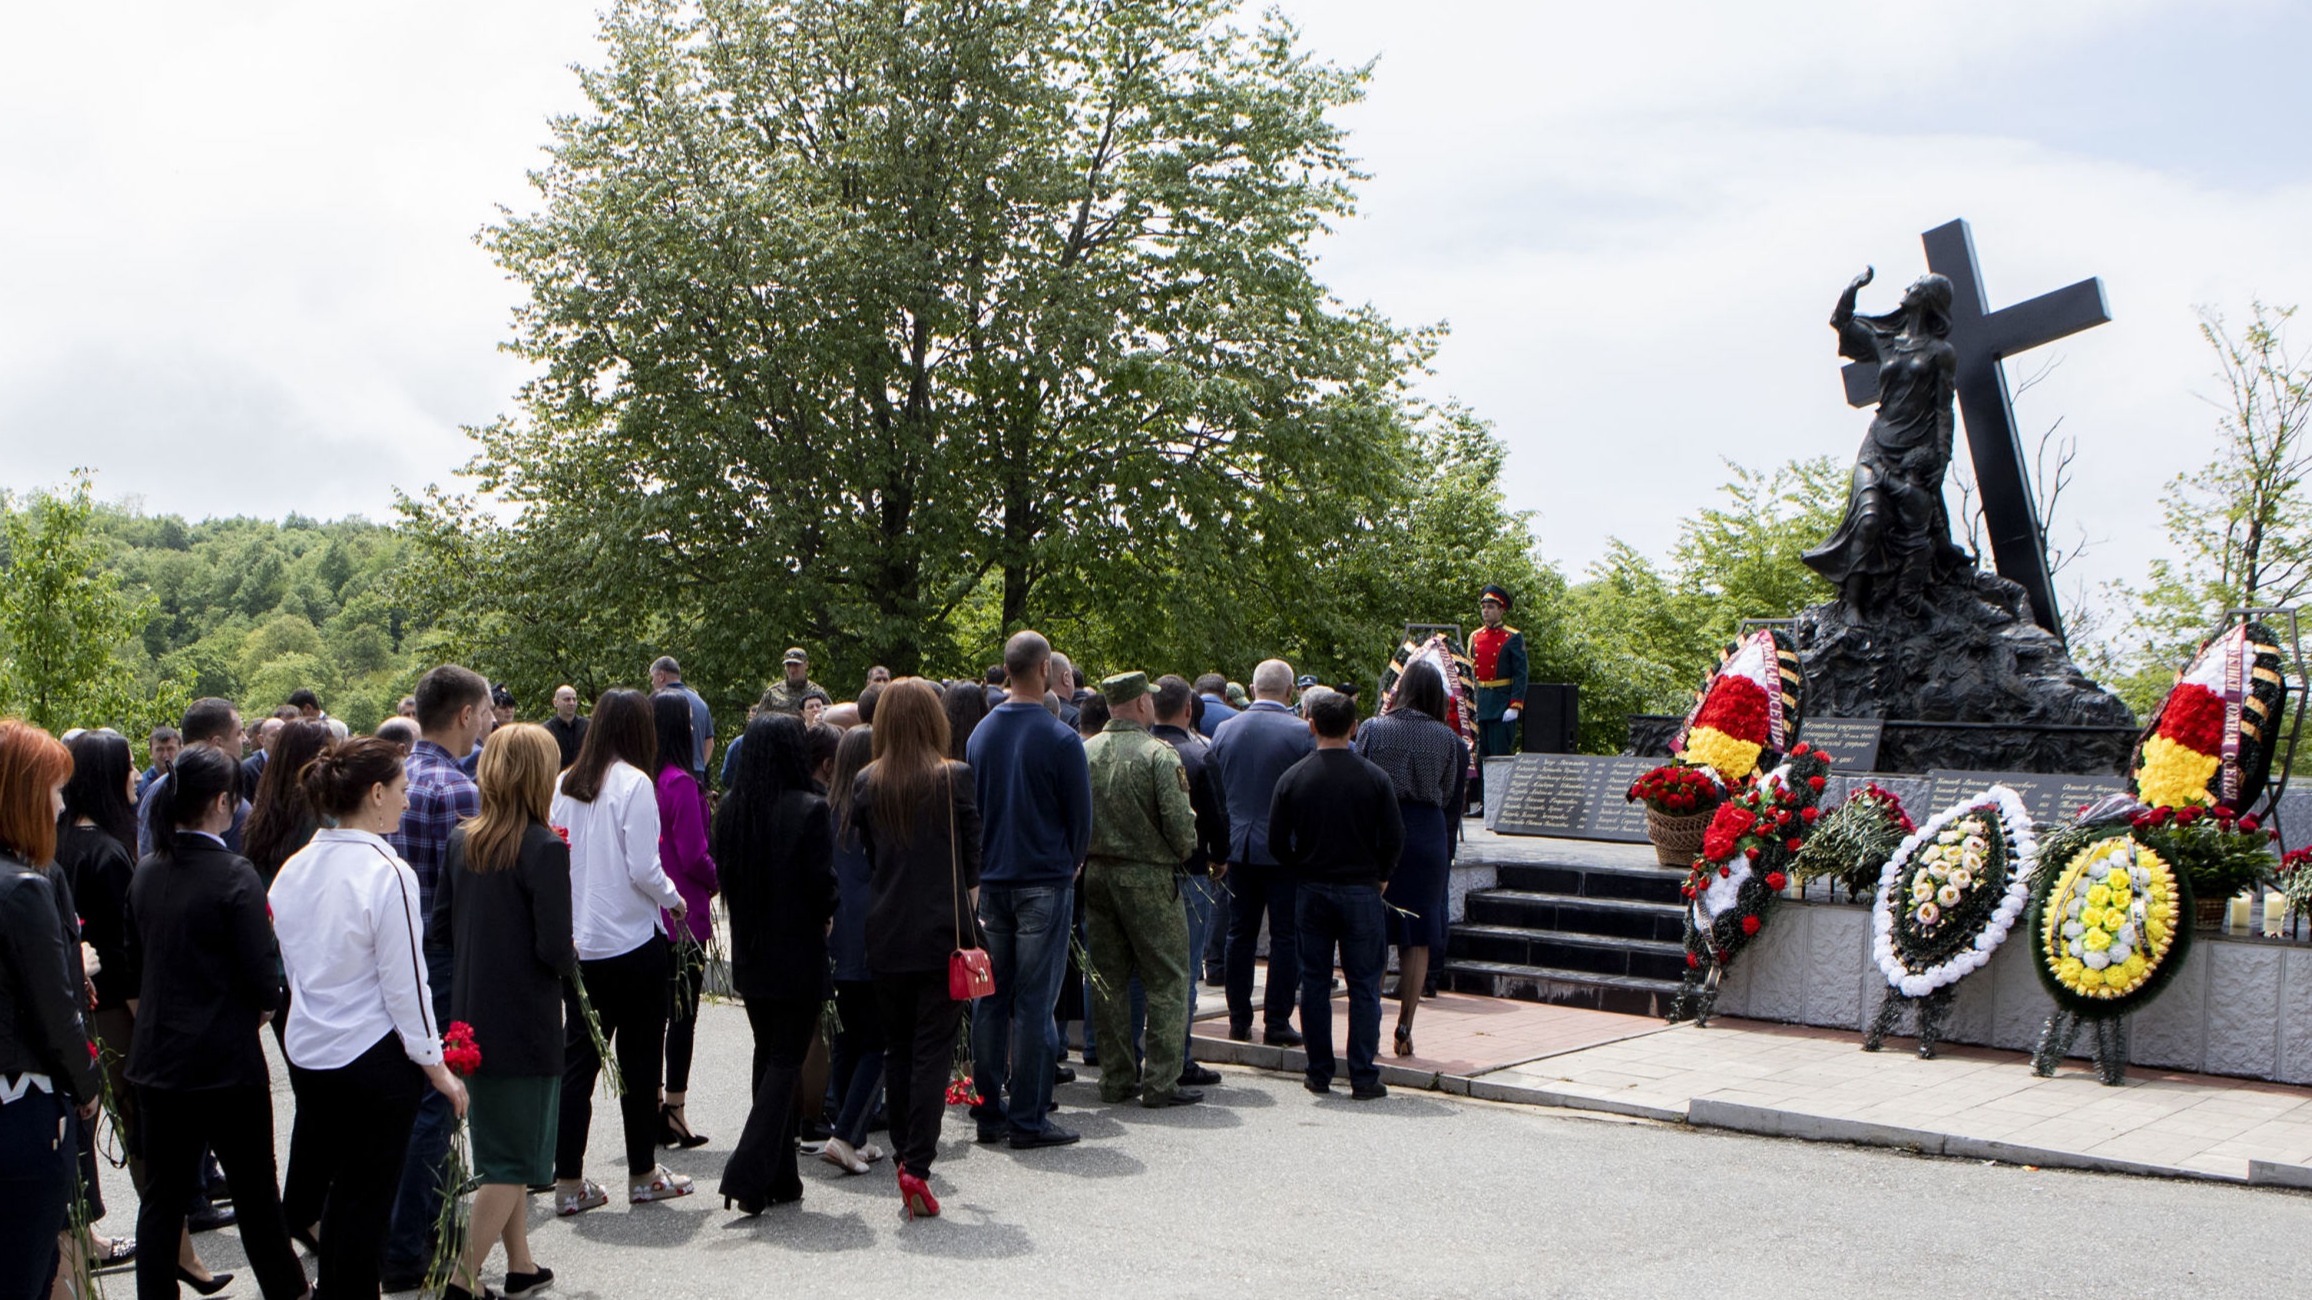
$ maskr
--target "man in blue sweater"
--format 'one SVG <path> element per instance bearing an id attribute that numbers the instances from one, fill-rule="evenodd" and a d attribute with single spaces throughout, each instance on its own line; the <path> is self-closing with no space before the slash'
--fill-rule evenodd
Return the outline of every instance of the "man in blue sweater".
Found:
<path id="1" fill-rule="evenodd" d="M 1055 1009 L 1066 967 L 1073 922 L 1074 883 L 1090 845 L 1092 806 L 1089 771 L 1083 742 L 1076 732 L 1044 707 L 1053 654 L 1047 639 L 1031 630 L 1013 635 L 1004 650 L 1008 697 L 976 727 L 966 747 L 984 827 L 979 904 L 996 991 L 974 1004 L 972 1029 L 975 1084 L 985 1101 L 973 1110 L 981 1142 L 1007 1139 L 1017 1149 L 1073 1144 L 1080 1137 L 1046 1118 L 1059 1051 Z"/>
<path id="2" fill-rule="evenodd" d="M 1253 680 L 1253 704 L 1219 728 L 1207 755 L 1225 798 L 1231 843 L 1224 883 L 1231 896 L 1225 974 L 1231 1039 L 1250 1041 L 1255 950 L 1265 915 L 1269 940 L 1268 980 L 1264 1000 L 1264 1042 L 1289 1048 L 1304 1041 L 1291 1025 L 1300 978 L 1297 957 L 1298 913 L 1295 875 L 1269 851 L 1269 821 L 1274 791 L 1283 773 L 1316 747 L 1306 724 L 1286 703 L 1295 684 L 1290 664 L 1272 659 L 1257 665 Z"/>

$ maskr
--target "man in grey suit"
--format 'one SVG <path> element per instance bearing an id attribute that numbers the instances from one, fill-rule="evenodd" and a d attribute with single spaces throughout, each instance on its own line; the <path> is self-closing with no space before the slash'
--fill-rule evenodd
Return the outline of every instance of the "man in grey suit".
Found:
<path id="1" fill-rule="evenodd" d="M 1220 725 L 1207 753 L 1224 795 L 1230 829 L 1230 858 L 1224 879 L 1231 896 L 1226 967 L 1226 992 L 1232 1040 L 1251 1041 L 1252 976 L 1263 917 L 1268 919 L 1270 950 L 1264 1006 L 1264 1043 L 1281 1046 L 1299 1046 L 1303 1037 L 1291 1025 L 1299 982 L 1297 955 L 1297 893 L 1294 875 L 1268 851 L 1268 822 L 1275 786 L 1285 771 L 1315 748 L 1306 723 L 1288 706 L 1295 679 L 1290 664 L 1272 658 L 1254 670 L 1252 706 Z"/>

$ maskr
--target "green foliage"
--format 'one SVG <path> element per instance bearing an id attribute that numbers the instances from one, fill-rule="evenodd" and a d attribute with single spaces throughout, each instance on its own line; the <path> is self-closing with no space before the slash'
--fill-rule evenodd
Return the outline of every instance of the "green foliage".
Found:
<path id="1" fill-rule="evenodd" d="M 244 518 L 193 522 L 97 504 L 84 474 L 66 494 L 36 494 L 5 519 L 11 567 L 0 601 L 0 627 L 9 653 L 8 706 L 59 730 L 76 726 L 113 726 L 140 744 L 152 725 L 177 722 L 190 699 L 211 695 L 234 699 L 252 720 L 269 712 L 297 687 L 314 689 L 329 712 L 360 730 L 385 717 L 418 672 L 417 643 L 426 630 L 388 585 L 410 550 L 394 530 L 358 519 L 325 524 L 294 515 L 278 524 Z M 35 681 L 79 683 L 45 688 L 47 704 Z"/>
<path id="2" fill-rule="evenodd" d="M 2200 332 L 2218 360 L 2224 393 L 2212 402 L 2219 411 L 2215 452 L 2196 470 L 2178 474 L 2161 494 L 2164 521 L 2173 556 L 2154 560 L 2144 589 L 2119 588 L 2117 594 L 2137 612 L 2116 646 L 2103 649 L 2103 665 L 2114 673 L 2113 686 L 2140 715 L 2155 709 L 2179 669 L 2228 609 L 2297 605 L 2312 591 L 2312 351 L 2290 341 L 2287 328 L 2296 308 L 2254 303 L 2247 327 L 2235 333 L 2217 311 L 2202 309 Z"/>
<path id="3" fill-rule="evenodd" d="M 0 703 L 52 732 L 116 719 L 129 728 L 167 701 L 139 698 L 134 664 L 125 653 L 152 610 L 153 599 L 124 590 L 91 526 L 97 510 L 91 495 L 91 474 L 76 470 L 69 493 L 35 492 L 21 509 L 8 509 L 2 521 L 7 549 L 6 581 L 0 583 Z"/>
<path id="4" fill-rule="evenodd" d="M 1611 709 L 1611 724 L 1619 729 L 1627 712 L 1683 713 L 1691 704 L 1693 692 L 1745 618 L 1783 618 L 1836 593 L 1800 560 L 1800 555 L 1833 533 L 1845 509 L 1848 476 L 1840 463 L 1828 456 L 1788 462 L 1768 473 L 1727 462 L 1732 478 L 1719 489 L 1726 504 L 1702 509 L 1683 521 L 1666 570 L 1619 538 L 1610 541 L 1607 554 L 1571 593 L 1572 610 L 1596 662 L 1595 671 L 1627 683 Z M 1585 749 L 1592 704 L 1585 692 Z"/>

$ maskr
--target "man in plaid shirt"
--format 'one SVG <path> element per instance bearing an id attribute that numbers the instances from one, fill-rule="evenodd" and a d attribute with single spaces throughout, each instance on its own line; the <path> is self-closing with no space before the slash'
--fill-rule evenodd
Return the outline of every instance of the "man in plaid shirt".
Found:
<path id="1" fill-rule="evenodd" d="M 408 806 L 398 831 L 387 838 L 412 869 L 420 884 L 422 913 L 430 922 L 434 893 L 451 831 L 479 810 L 478 787 L 457 765 L 489 726 L 490 688 L 483 676 L 459 665 L 441 665 L 426 673 L 415 690 L 416 716 L 421 735 L 406 761 Z M 412 1290 L 421 1283 L 431 1252 L 430 1234 L 440 1211 L 440 1183 L 453 1126 L 449 1103 L 439 1093 L 428 1088 L 415 1119 L 380 1270 L 385 1291 Z M 437 1023 L 447 1023 L 452 973 L 451 948 L 430 938 L 424 953 Z"/>

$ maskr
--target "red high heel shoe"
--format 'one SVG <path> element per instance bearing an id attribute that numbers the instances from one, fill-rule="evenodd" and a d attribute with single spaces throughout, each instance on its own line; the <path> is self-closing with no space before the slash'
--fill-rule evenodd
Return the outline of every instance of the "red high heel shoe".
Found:
<path id="1" fill-rule="evenodd" d="M 902 1170 L 898 1175 L 898 1183 L 907 1215 L 911 1220 L 918 1217 L 937 1217 L 940 1212 L 940 1206 L 924 1179 Z"/>

